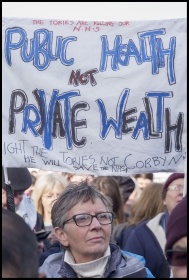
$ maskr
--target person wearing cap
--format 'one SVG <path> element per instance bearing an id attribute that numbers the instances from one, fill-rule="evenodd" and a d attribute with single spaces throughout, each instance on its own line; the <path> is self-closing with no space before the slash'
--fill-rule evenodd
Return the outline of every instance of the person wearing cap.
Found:
<path id="1" fill-rule="evenodd" d="M 32 180 L 31 175 L 28 169 L 29 168 L 7 168 L 7 173 L 9 182 L 13 189 L 14 194 L 14 198 L 15 212 L 23 218 L 33 231 L 39 231 L 43 229 L 45 230 L 45 228 L 42 216 L 37 212 L 34 204 L 32 199 L 25 194 L 24 193 L 25 190 L 29 188 L 32 183 Z M 5 179 L 3 166 L 2 168 L 2 208 L 7 208 L 7 197 Z"/>
<path id="2" fill-rule="evenodd" d="M 167 259 L 169 263 L 172 268 L 173 276 L 173 278 L 187 278 L 187 196 L 185 196 L 179 204 L 174 208 L 169 217 L 168 220 L 166 231 L 166 239 L 165 252 Z"/>
<path id="3" fill-rule="evenodd" d="M 47 257 L 52 254 L 61 252 L 63 249 L 61 244 L 56 237 L 54 230 L 54 228 L 50 233 L 47 238 L 49 246 L 48 245 L 48 249 L 47 247 L 44 252 L 42 252 L 39 256 L 39 264 L 41 267 Z"/>
<path id="4" fill-rule="evenodd" d="M 171 270 L 164 251 L 165 247 L 166 239 L 165 230 L 166 232 L 167 220 L 173 209 L 181 202 L 183 196 L 184 180 L 184 173 L 172 173 L 167 179 L 163 187 L 162 192 L 162 196 L 163 202 L 166 208 L 164 212 L 158 214 L 153 218 L 148 221 L 145 221 L 136 226 L 132 231 L 128 238 L 126 243 L 122 249 L 141 255 L 145 258 L 147 266 L 156 278 L 170 278 L 171 274 Z"/>

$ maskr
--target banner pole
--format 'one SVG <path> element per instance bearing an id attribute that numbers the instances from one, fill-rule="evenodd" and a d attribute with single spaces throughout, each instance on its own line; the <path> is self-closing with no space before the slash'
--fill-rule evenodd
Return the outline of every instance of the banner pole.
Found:
<path id="1" fill-rule="evenodd" d="M 183 198 L 187 193 L 187 160 L 185 160 L 185 164 L 184 177 L 184 183 L 183 194 Z M 187 159 L 187 154 L 186 157 Z"/>
<path id="2" fill-rule="evenodd" d="M 7 206 L 7 210 L 9 210 L 13 212 L 15 212 L 14 194 L 14 190 L 11 185 L 10 181 L 8 179 L 8 175 L 7 168 L 3 167 L 4 173 L 5 182 L 6 190 Z"/>

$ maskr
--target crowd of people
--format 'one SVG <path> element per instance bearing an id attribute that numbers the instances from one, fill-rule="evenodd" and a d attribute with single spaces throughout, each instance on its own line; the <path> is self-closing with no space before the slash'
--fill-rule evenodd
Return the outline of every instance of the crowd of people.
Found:
<path id="1" fill-rule="evenodd" d="M 32 172 L 25 168 L 7 168 L 8 179 L 13 191 L 13 203 L 15 207 L 15 211 L 10 210 L 4 172 L 2 167 L 2 245 L 2 278 L 135 278 L 187 278 L 187 216 L 186 212 L 187 195 L 183 194 L 184 188 L 184 173 L 173 173 L 162 183 L 153 182 L 153 174 L 137 174 L 130 176 L 98 176 L 73 174 L 41 170 Z"/>

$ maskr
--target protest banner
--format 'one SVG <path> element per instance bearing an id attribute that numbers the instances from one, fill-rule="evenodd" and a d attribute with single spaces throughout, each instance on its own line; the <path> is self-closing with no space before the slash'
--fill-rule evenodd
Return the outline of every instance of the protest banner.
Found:
<path id="1" fill-rule="evenodd" d="M 119 175 L 124 176 L 128 174 L 162 172 L 184 172 L 186 159 L 186 19 L 181 19 L 126 21 L 81 21 L 57 19 L 9 18 L 4 17 L 2 27 L 2 68 L 3 72 L 2 101 L 2 129 L 3 137 L 2 141 L 3 167 L 25 167 L 85 174 L 104 175 Z"/>

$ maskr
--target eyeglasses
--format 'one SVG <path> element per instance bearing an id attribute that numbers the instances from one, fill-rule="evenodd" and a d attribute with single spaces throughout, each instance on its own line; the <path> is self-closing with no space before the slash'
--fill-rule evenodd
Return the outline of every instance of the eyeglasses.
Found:
<path id="1" fill-rule="evenodd" d="M 187 249 L 169 249 L 171 250 L 166 250 L 166 254 L 167 258 L 168 261 L 171 266 L 187 266 Z"/>
<path id="2" fill-rule="evenodd" d="M 177 191 L 182 191 L 183 190 L 183 186 L 181 185 L 171 185 L 173 186 L 169 186 L 168 189 L 168 190 Z"/>
<path id="3" fill-rule="evenodd" d="M 93 218 L 95 217 L 101 225 L 105 225 L 110 224 L 113 222 L 114 214 L 111 212 L 102 212 L 95 215 L 85 214 L 86 213 L 74 215 L 73 217 L 67 220 L 63 223 L 63 226 L 68 222 L 72 220 L 74 220 L 75 224 L 80 227 L 83 227 L 91 225 Z"/>

